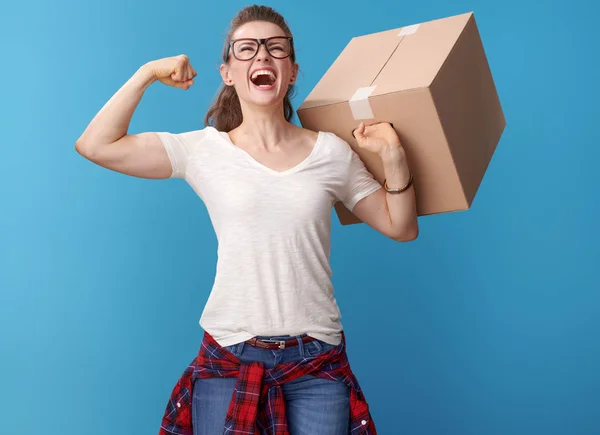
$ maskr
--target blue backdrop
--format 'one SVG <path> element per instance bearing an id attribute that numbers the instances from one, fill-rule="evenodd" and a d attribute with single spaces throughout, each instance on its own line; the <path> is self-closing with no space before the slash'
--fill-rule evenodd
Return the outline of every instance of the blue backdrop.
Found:
<path id="1" fill-rule="evenodd" d="M 508 123 L 507 127 L 471 210 L 420 218 L 420 239 L 408 244 L 395 243 L 365 226 L 342 227 L 334 216 L 332 263 L 336 290 L 348 336 L 350 358 L 382 435 L 499 435 L 564 434 L 591 435 L 600 433 L 600 299 L 598 267 L 600 239 L 598 116 L 597 5 L 581 0 L 536 4 L 536 0 L 392 2 L 334 1 L 270 2 L 286 16 L 295 35 L 301 71 L 296 109 L 351 37 L 474 10 Z M 130 0 L 33 2 L 5 4 L 0 15 L 1 64 L 0 73 L 0 199 L 0 432 L 7 434 L 155 434 L 172 386 L 196 352 L 202 332 L 197 323 L 213 281 L 217 243 L 204 205 L 182 180 L 142 180 L 112 172 L 88 162 L 75 152 L 74 143 L 93 116 L 141 64 L 156 58 L 186 53 L 200 74 L 188 92 L 156 84 L 148 90 L 134 116 L 130 132 L 165 130 L 179 132 L 201 127 L 202 118 L 219 85 L 219 54 L 229 21 L 246 2 L 174 2 Z"/>

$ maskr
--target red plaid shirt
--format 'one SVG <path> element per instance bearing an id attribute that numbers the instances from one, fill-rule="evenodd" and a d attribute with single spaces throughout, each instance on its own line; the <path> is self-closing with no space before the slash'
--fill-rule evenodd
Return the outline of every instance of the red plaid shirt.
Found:
<path id="1" fill-rule="evenodd" d="M 350 416 L 349 435 L 376 435 L 376 430 L 363 394 L 355 377 L 350 369 L 345 350 L 345 338 L 341 345 L 322 355 L 307 358 L 299 363 L 297 361 L 278 365 L 271 369 L 265 369 L 262 363 L 244 363 L 222 347 L 206 332 L 198 355 L 186 369 L 174 388 L 162 419 L 159 435 L 193 435 L 192 418 L 192 393 L 194 381 L 199 378 L 237 378 L 236 386 L 224 425 L 228 434 L 237 435 L 245 434 L 288 435 L 285 407 L 281 385 L 305 375 L 313 375 L 321 378 L 338 380 L 345 383 L 350 389 Z"/>

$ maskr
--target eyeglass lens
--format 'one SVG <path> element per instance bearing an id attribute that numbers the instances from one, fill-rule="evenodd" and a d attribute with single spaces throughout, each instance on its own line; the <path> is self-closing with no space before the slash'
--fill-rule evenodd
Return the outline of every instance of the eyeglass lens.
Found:
<path id="1" fill-rule="evenodd" d="M 275 37 L 267 40 L 265 45 L 270 55 L 276 58 L 284 58 L 290 55 L 291 46 L 290 39 L 283 37 Z M 235 57 L 241 60 L 251 59 L 257 53 L 260 44 L 255 40 L 239 40 L 234 42 L 232 47 Z"/>

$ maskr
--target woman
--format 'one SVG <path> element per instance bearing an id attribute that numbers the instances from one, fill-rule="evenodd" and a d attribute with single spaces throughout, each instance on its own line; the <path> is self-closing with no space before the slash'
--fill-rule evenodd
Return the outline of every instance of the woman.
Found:
<path id="1" fill-rule="evenodd" d="M 77 142 L 76 149 L 84 157 L 104 167 L 133 176 L 153 179 L 184 178 L 205 203 L 218 238 L 218 262 L 214 285 L 199 323 L 206 332 L 199 353 L 176 385 L 162 421 L 161 434 L 288 433 L 299 435 L 375 434 L 375 428 L 357 382 L 348 366 L 339 310 L 333 295 L 329 259 L 332 204 L 340 200 L 364 222 L 395 241 L 409 241 L 417 237 L 418 227 L 412 179 L 400 141 L 390 124 L 361 125 L 354 131 L 359 145 L 382 156 L 387 182 L 383 190 L 348 144 L 331 133 L 310 131 L 291 124 L 293 110 L 289 98 L 298 73 L 291 32 L 282 16 L 269 7 L 253 6 L 242 10 L 232 22 L 220 70 L 224 86 L 205 119 L 206 128 L 183 133 L 154 132 L 127 134 L 131 117 L 146 88 L 155 81 L 186 90 L 193 84 L 197 73 L 184 55 L 152 61 L 141 67 L 98 113 Z"/>

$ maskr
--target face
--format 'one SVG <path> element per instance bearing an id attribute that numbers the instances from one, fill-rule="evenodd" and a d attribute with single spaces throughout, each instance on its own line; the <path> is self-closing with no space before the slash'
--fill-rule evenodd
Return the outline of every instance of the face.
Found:
<path id="1" fill-rule="evenodd" d="M 292 62 L 291 57 L 279 59 L 270 55 L 262 43 L 255 57 L 250 60 L 238 60 L 230 50 L 227 63 L 222 65 L 220 69 L 223 80 L 226 85 L 235 86 L 242 107 L 254 105 L 265 106 L 281 104 L 287 92 L 289 85 L 295 83 L 298 69 L 298 65 Z M 279 26 L 269 22 L 256 21 L 244 24 L 234 32 L 232 39 L 249 38 L 255 38 L 259 39 L 276 36 L 287 36 Z M 270 48 L 277 57 L 279 48 L 275 41 Z M 236 47 L 241 51 L 251 49 L 240 44 Z"/>

